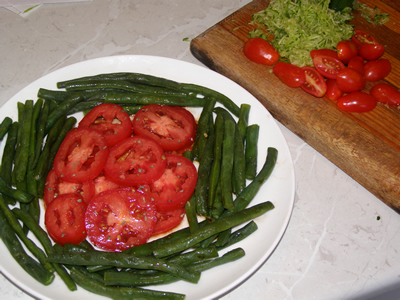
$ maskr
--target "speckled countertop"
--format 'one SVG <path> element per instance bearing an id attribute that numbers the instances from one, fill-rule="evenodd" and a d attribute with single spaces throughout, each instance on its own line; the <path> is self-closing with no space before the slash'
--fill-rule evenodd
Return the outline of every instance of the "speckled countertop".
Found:
<path id="1" fill-rule="evenodd" d="M 274 252 L 256 273 L 238 287 L 221 298 L 226 300 L 265 299 L 366 299 L 374 297 L 392 299 L 399 298 L 399 293 L 389 293 L 400 286 L 400 216 L 286 128 L 279 124 L 289 146 L 293 159 L 296 176 L 296 193 L 292 217 L 285 234 Z M 224 1 L 220 0 L 94 0 L 90 2 L 64 4 L 44 5 L 23 17 L 4 9 L 0 9 L 0 84 L 1 88 L 0 101 L 1 105 L 29 83 L 57 69 L 80 61 L 107 56 L 141 54 L 168 57 L 202 65 L 189 52 L 189 40 L 193 38 L 249 2 L 237 0 Z M 0 298 L 10 300 L 33 299 L 0 274 Z"/>

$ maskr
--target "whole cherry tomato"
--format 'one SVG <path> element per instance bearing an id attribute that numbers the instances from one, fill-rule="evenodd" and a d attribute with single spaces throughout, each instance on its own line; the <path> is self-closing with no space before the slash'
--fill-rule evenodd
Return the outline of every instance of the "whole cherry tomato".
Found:
<path id="1" fill-rule="evenodd" d="M 363 30 L 357 29 L 355 29 L 354 32 L 353 37 L 352 35 L 351 39 L 359 48 L 362 44 L 374 44 L 379 42 L 369 33 Z"/>
<path id="2" fill-rule="evenodd" d="M 362 74 L 355 70 L 347 67 L 347 68 L 340 70 L 336 78 L 338 88 L 344 92 L 348 93 L 362 90 L 365 86 L 366 85 L 366 81 Z"/>
<path id="3" fill-rule="evenodd" d="M 261 38 L 250 38 L 245 44 L 243 50 L 246 57 L 250 60 L 254 62 L 259 64 L 270 65 L 274 65 L 279 59 L 279 54 L 277 50 L 267 41 Z"/>
<path id="4" fill-rule="evenodd" d="M 346 64 L 350 61 L 350 59 L 358 55 L 358 48 L 356 44 L 353 41 L 349 40 L 342 40 L 344 41 L 340 41 L 337 45 L 337 49 L 338 51 L 337 53 L 339 60 Z"/>
<path id="5" fill-rule="evenodd" d="M 367 81 L 374 82 L 378 81 L 386 77 L 391 71 L 391 64 L 389 60 L 385 59 L 378 59 L 380 60 L 375 60 L 367 62 L 364 67 L 364 76 Z"/>
<path id="6" fill-rule="evenodd" d="M 377 101 L 381 103 L 395 106 L 399 106 L 400 104 L 400 93 L 396 88 L 389 84 L 385 83 L 379 83 L 375 85 L 374 85 L 370 92 L 371 95 L 376 98 Z"/>
<path id="7" fill-rule="evenodd" d="M 335 79 L 340 70 L 344 69 L 345 65 L 338 59 L 328 56 L 318 55 L 320 56 L 315 56 L 313 59 L 313 63 L 317 71 L 326 78 Z"/>
<path id="8" fill-rule="evenodd" d="M 326 95 L 330 100 L 338 100 L 344 93 L 344 92 L 340 90 L 335 79 L 327 79 L 326 84 L 327 84 L 327 88 Z"/>
<path id="9" fill-rule="evenodd" d="M 321 74 L 314 68 L 307 66 L 301 67 L 304 71 L 305 77 L 306 79 L 301 88 L 308 93 L 316 97 L 322 97 L 325 95 L 327 88 L 326 82 L 325 81 Z"/>
<path id="10" fill-rule="evenodd" d="M 304 71 L 303 69 L 295 65 L 288 63 L 283 62 L 279 62 L 273 67 L 273 71 L 276 76 L 284 83 L 288 86 L 294 88 L 299 87 L 306 81 Z"/>
<path id="11" fill-rule="evenodd" d="M 359 47 L 359 55 L 365 59 L 366 60 L 375 60 L 381 57 L 383 54 L 385 50 L 385 47 L 382 45 L 378 43 L 374 44 L 364 44 Z"/>
<path id="12" fill-rule="evenodd" d="M 353 92 L 346 95 L 338 99 L 337 104 L 338 108 L 344 111 L 353 112 L 367 112 L 372 110 L 376 107 L 377 103 L 376 99 L 371 95 L 367 93 L 358 91 L 357 92 Z"/>
<path id="13" fill-rule="evenodd" d="M 329 49 L 315 49 L 317 50 L 312 50 L 310 53 L 311 57 L 313 58 L 320 55 L 329 56 L 338 59 L 338 54 L 335 50 Z"/>
<path id="14" fill-rule="evenodd" d="M 347 68 L 351 68 L 356 70 L 362 74 L 364 74 L 364 59 L 360 56 L 356 56 L 351 59 L 350 60 L 347 66 L 349 67 Z"/>

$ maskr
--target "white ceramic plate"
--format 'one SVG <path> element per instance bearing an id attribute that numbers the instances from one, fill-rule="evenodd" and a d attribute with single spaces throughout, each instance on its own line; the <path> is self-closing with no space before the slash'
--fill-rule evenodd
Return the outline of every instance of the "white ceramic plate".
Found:
<path id="1" fill-rule="evenodd" d="M 244 89 L 229 79 L 204 67 L 177 60 L 151 56 L 113 56 L 81 62 L 65 67 L 43 77 L 32 83 L 18 93 L 2 106 L 0 112 L 0 120 L 9 115 L 13 120 L 17 120 L 17 101 L 23 102 L 28 99 L 36 100 L 38 88 L 56 89 L 56 82 L 73 78 L 104 73 L 125 71 L 143 73 L 159 76 L 182 82 L 193 83 L 217 90 L 229 97 L 237 104 L 246 103 L 251 105 L 249 124 L 256 123 L 260 125 L 258 166 L 260 170 L 265 160 L 268 147 L 275 147 L 279 151 L 277 164 L 269 180 L 264 184 L 251 205 L 269 200 L 276 206 L 273 210 L 255 220 L 259 228 L 253 235 L 223 252 L 239 247 L 245 250 L 246 256 L 240 260 L 203 272 L 199 284 L 192 284 L 183 281 L 167 285 L 153 287 L 149 288 L 186 294 L 188 300 L 201 299 L 214 299 L 227 293 L 243 282 L 259 268 L 273 252 L 285 231 L 291 215 L 294 199 L 295 185 L 293 164 L 287 144 L 277 124 L 273 118 L 260 102 Z M 24 272 L 20 266 L 15 262 L 2 242 L 0 242 L 0 251 L 1 255 L 0 270 L 7 278 L 28 294 L 41 299 L 60 299 L 61 295 L 64 300 L 71 299 L 104 299 L 103 297 L 87 292 L 79 287 L 77 292 L 70 292 L 58 276 L 51 285 L 45 287 L 37 282 Z M 4 147 L 4 139 L 0 147 Z"/>

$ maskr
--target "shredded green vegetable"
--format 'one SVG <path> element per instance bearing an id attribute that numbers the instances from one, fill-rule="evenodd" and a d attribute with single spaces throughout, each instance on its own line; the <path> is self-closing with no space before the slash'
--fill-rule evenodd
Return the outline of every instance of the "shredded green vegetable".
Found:
<path id="1" fill-rule="evenodd" d="M 270 41 L 272 45 L 276 48 L 281 57 L 298 66 L 313 65 L 310 52 L 315 49 L 335 49 L 338 41 L 350 39 L 353 34 L 353 26 L 347 23 L 353 19 L 351 7 L 340 12 L 337 12 L 329 8 L 330 0 L 271 0 L 269 6 L 264 10 L 253 15 L 252 24 L 259 26 L 255 30 L 250 32 L 250 37 L 260 37 Z"/>
<path id="2" fill-rule="evenodd" d="M 365 4 L 355 1 L 354 4 L 354 8 L 360 12 L 362 17 L 369 23 L 376 25 L 382 25 L 389 21 L 390 20 L 390 16 L 386 13 L 382 13 L 378 7 L 371 8 Z"/>

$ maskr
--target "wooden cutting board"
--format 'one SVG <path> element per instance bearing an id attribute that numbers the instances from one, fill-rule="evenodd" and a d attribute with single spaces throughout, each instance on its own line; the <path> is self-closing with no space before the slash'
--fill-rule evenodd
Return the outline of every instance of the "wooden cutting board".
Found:
<path id="1" fill-rule="evenodd" d="M 253 28 L 249 23 L 253 14 L 266 8 L 270 0 L 255 0 L 218 23 L 191 41 L 191 52 L 200 61 L 210 68 L 233 80 L 253 94 L 268 110 L 276 119 L 348 174 L 385 203 L 400 213 L 400 109 L 378 105 L 373 111 L 366 113 L 346 113 L 339 110 L 335 102 L 325 98 L 315 98 L 299 88 L 295 89 L 286 86 L 271 72 L 272 68 L 250 62 L 243 54 L 242 47 L 248 38 L 248 34 Z M 377 6 L 383 12 L 390 13 L 390 21 L 382 26 L 373 26 L 356 13 L 352 22 L 356 28 L 366 30 L 376 37 L 379 42 L 386 46 L 384 57 L 392 62 L 392 71 L 385 80 L 398 88 L 400 84 L 400 5 L 397 0 L 361 0 L 372 7 Z M 373 85 L 368 83 L 364 91 L 369 91 Z"/>

